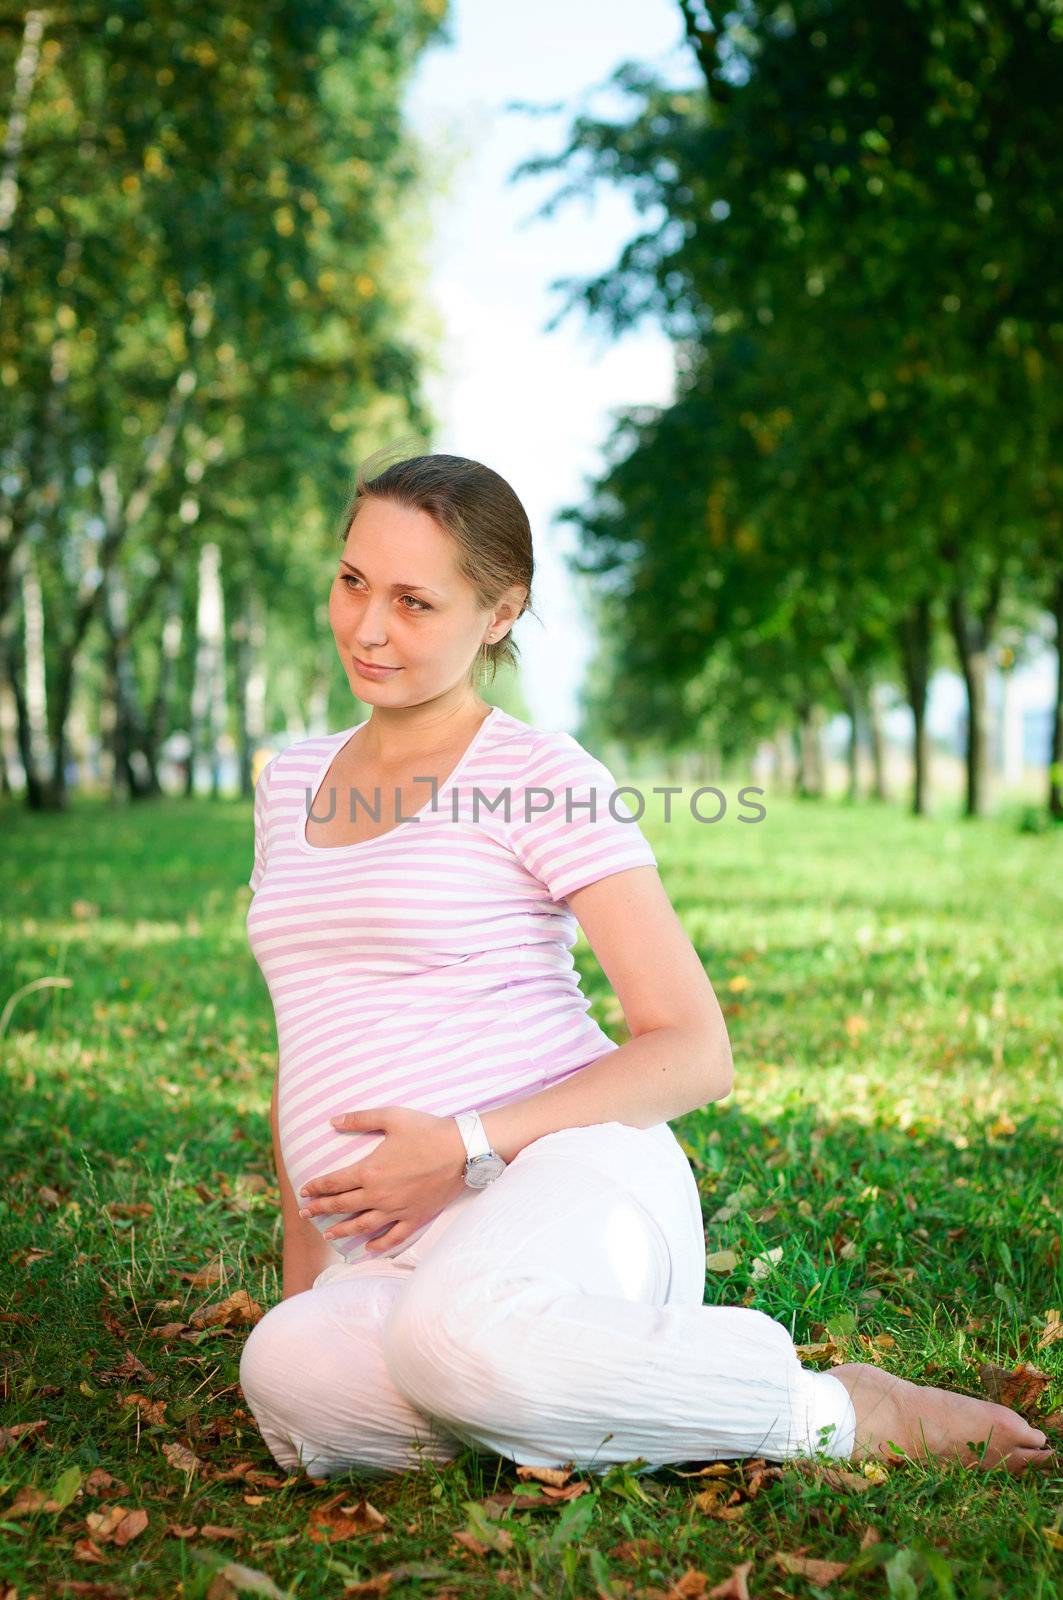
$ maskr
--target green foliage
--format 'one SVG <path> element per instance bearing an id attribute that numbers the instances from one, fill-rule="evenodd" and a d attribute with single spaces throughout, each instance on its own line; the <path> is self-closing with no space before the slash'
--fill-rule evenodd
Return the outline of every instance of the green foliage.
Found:
<path id="1" fill-rule="evenodd" d="M 1020 630 L 1049 599 L 1063 563 L 1060 448 L 1063 309 L 1059 272 L 1063 155 L 1056 131 L 1063 30 L 1048 0 L 997 0 L 974 8 L 924 0 L 878 9 L 853 0 L 804 0 L 794 7 L 748 6 L 695 25 L 693 5 L 681 8 L 708 75 L 704 92 L 675 90 L 651 72 L 628 63 L 614 78 L 634 108 L 626 121 L 577 118 L 562 153 L 525 162 L 514 174 L 577 173 L 542 210 L 603 180 L 624 184 L 655 222 L 592 280 L 562 279 L 566 312 L 578 305 L 616 333 L 653 314 L 677 340 L 676 396 L 670 405 L 620 413 L 590 505 L 566 509 L 582 540 L 576 569 L 604 577 L 610 623 L 600 681 L 610 687 L 597 710 L 613 727 L 686 739 L 699 727 L 719 742 L 751 732 L 747 705 L 757 699 L 786 719 L 807 698 L 842 708 L 847 681 L 873 675 L 912 681 L 904 650 L 913 608 L 928 600 L 940 624 L 954 596 L 964 611 L 963 648 L 978 647 L 1005 621 Z M 711 694 L 699 681 L 712 658 Z"/>
<path id="2" fill-rule="evenodd" d="M 108 673 L 108 642 L 146 703 L 159 685 L 169 726 L 189 726 L 190 675 L 171 689 L 159 648 L 165 620 L 185 606 L 194 641 L 198 549 L 209 541 L 220 546 L 229 616 L 251 613 L 251 594 L 266 616 L 268 651 L 280 672 L 301 661 L 303 678 L 275 698 L 297 702 L 320 674 L 304 658 L 322 648 L 317 602 L 356 455 L 391 430 L 425 437 L 432 425 L 420 391 L 423 348 L 412 326 L 424 276 L 405 207 L 425 183 L 421 152 L 403 125 L 400 100 L 417 57 L 443 23 L 439 0 L 326 0 L 194 5 L 131 0 L 118 6 L 48 10 L 35 73 L 27 77 L 25 134 L 17 148 L 8 270 L 0 269 L 0 450 L 7 535 L 0 546 L 0 620 L 16 638 L 17 564 L 32 565 L 42 587 L 50 733 L 58 746 L 76 682 L 85 686 L 82 713 L 94 719 L 93 672 Z M 8 84 L 25 65 L 22 28 L 0 31 L 0 77 Z M 105 604 L 112 570 L 131 599 L 128 630 Z M 102 622 L 113 640 L 99 640 L 91 624 Z"/>

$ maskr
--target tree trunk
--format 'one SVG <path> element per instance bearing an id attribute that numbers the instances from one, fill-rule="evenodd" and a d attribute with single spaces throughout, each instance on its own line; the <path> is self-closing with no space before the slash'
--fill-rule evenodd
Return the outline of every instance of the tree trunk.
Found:
<path id="1" fill-rule="evenodd" d="M 1050 815 L 1057 820 L 1063 820 L 1063 570 L 1058 574 L 1052 605 L 1056 627 L 1057 679 L 1050 757 L 1048 805 Z"/>
<path id="2" fill-rule="evenodd" d="M 988 767 L 987 716 L 987 681 L 990 635 L 986 617 L 978 618 L 970 614 L 962 594 L 953 589 L 948 598 L 949 622 L 965 686 L 967 701 L 967 734 L 965 744 L 966 778 L 965 814 L 970 817 L 983 816 L 986 810 Z"/>
<path id="3" fill-rule="evenodd" d="M 798 738 L 799 762 L 798 793 L 802 798 L 822 798 L 824 791 L 824 770 L 821 731 L 823 709 L 809 701 L 804 701 L 799 705 Z"/>
<path id="4" fill-rule="evenodd" d="M 872 768 L 872 781 L 871 796 L 878 801 L 886 801 L 888 797 L 885 769 L 885 738 L 881 711 L 877 691 L 878 686 L 868 676 L 857 679 L 857 692 L 863 718 L 867 728 Z"/>
<path id="5" fill-rule="evenodd" d="M 194 771 L 197 756 L 202 756 L 208 768 L 211 796 L 216 799 L 220 793 L 219 742 L 224 730 L 225 683 L 224 674 L 224 611 L 220 577 L 220 551 L 217 544 L 209 543 L 201 548 L 198 566 L 198 601 L 196 619 L 196 641 L 195 674 L 192 699 L 192 745 L 190 759 Z"/>
<path id="6" fill-rule="evenodd" d="M 62 810 L 65 804 L 63 750 L 58 746 L 53 752 L 49 738 L 49 730 L 43 594 L 31 550 L 22 569 L 23 644 L 25 679 L 21 694 L 17 699 L 21 721 L 24 725 L 23 760 L 29 755 L 27 770 L 27 796 L 32 810 Z"/>
<path id="7" fill-rule="evenodd" d="M 117 561 L 104 577 L 105 591 L 101 617 L 108 640 L 115 708 L 114 749 L 115 757 L 115 787 L 131 800 L 144 798 L 156 792 L 151 786 L 151 768 L 146 756 L 147 730 L 136 679 L 128 622 L 129 607 L 125 575 Z"/>
<path id="8" fill-rule="evenodd" d="M 2 165 L 0 169 L 0 302 L 4 295 L 11 258 L 10 242 L 20 193 L 20 175 L 30 103 L 38 71 L 41 42 L 48 19 L 47 8 L 35 7 L 27 10 L 23 23 L 21 43 L 14 64 L 14 85 L 7 116 Z"/>
<path id="9" fill-rule="evenodd" d="M 233 596 L 233 610 L 239 609 L 229 633 L 234 645 L 233 678 L 233 710 L 236 727 L 239 791 L 244 799 L 253 797 L 254 783 L 253 762 L 254 752 L 265 736 L 266 684 L 264 666 L 265 630 L 258 598 L 253 591 L 245 591 L 245 598 L 239 601 Z"/>
<path id="10" fill-rule="evenodd" d="M 846 682 L 846 709 L 849 721 L 849 736 L 847 750 L 848 784 L 847 801 L 854 805 L 859 798 L 859 750 L 860 716 L 859 695 L 855 680 L 850 676 Z"/>
<path id="11" fill-rule="evenodd" d="M 917 601 L 899 623 L 897 632 L 906 693 L 914 722 L 913 751 L 914 777 L 912 799 L 912 813 L 925 816 L 927 809 L 929 750 L 926 716 L 931 640 L 931 606 L 929 597 L 924 596 Z"/>
<path id="12" fill-rule="evenodd" d="M 149 760 L 156 791 L 161 792 L 158 762 L 170 714 L 182 638 L 182 588 L 180 578 L 172 573 L 168 580 L 163 607 L 164 617 L 161 638 L 158 676 L 154 700 L 149 714 L 150 744 Z"/>

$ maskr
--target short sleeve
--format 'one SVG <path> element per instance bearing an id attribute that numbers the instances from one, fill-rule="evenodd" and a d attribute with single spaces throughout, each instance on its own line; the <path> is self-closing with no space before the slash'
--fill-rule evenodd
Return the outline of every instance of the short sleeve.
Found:
<path id="1" fill-rule="evenodd" d="M 567 733 L 553 734 L 531 758 L 512 791 L 509 836 L 512 849 L 527 870 L 546 886 L 552 899 L 559 902 L 578 889 L 607 876 L 634 867 L 658 864 L 654 853 L 641 830 L 634 810 L 627 802 L 610 770 Z"/>
<path id="2" fill-rule="evenodd" d="M 248 882 L 253 892 L 257 891 L 266 867 L 268 844 L 268 802 L 271 771 L 277 757 L 273 757 L 261 770 L 256 783 L 254 795 L 253 818 L 254 837 L 253 842 L 253 868 Z"/>

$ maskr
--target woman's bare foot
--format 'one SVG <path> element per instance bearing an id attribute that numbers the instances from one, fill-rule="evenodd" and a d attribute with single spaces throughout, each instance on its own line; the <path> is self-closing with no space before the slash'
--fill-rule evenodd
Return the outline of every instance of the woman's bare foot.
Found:
<path id="1" fill-rule="evenodd" d="M 898 1461 L 900 1452 L 909 1457 L 956 1459 L 965 1465 L 992 1468 L 1002 1463 L 1014 1476 L 1051 1462 L 1056 1454 L 1047 1444 L 1045 1433 L 1027 1423 L 1017 1412 L 1003 1405 L 901 1378 L 868 1363 L 848 1363 L 826 1369 L 846 1387 L 853 1401 L 857 1419 L 853 1461 L 870 1457 Z"/>

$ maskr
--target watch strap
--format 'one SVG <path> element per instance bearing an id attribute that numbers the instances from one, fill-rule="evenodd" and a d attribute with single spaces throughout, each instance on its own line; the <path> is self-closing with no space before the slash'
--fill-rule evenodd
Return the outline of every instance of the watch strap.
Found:
<path id="1" fill-rule="evenodd" d="M 455 1119 L 464 1142 L 468 1159 L 493 1153 L 489 1140 L 478 1113 L 473 1110 L 455 1114 Z"/>

